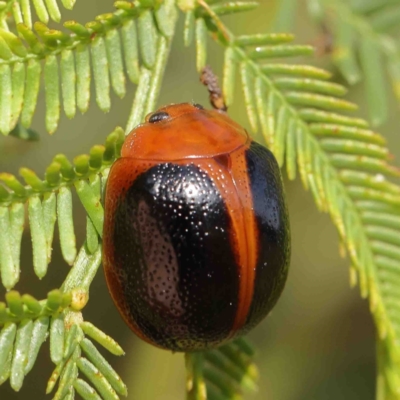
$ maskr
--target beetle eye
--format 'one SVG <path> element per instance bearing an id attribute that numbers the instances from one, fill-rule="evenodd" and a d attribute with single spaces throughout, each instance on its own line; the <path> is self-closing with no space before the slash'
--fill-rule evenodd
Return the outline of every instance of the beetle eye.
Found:
<path id="1" fill-rule="evenodd" d="M 167 119 L 171 116 L 166 112 L 162 111 L 158 112 L 157 112 L 151 115 L 148 121 L 151 123 L 154 123 L 162 121 Z"/>
<path id="2" fill-rule="evenodd" d="M 192 105 L 196 108 L 200 110 L 204 110 L 204 107 L 201 105 L 197 103 L 193 103 Z"/>

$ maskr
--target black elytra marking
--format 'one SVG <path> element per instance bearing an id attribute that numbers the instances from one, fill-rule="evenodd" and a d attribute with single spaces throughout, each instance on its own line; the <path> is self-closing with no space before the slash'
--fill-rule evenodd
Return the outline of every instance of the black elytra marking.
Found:
<path id="1" fill-rule="evenodd" d="M 167 112 L 161 111 L 155 113 L 150 116 L 149 121 L 150 123 L 154 123 L 162 121 L 167 119 L 171 117 L 170 116 Z"/>
<path id="2" fill-rule="evenodd" d="M 196 108 L 200 110 L 204 110 L 204 107 L 201 105 L 197 103 L 192 103 L 192 105 Z"/>
<path id="3" fill-rule="evenodd" d="M 289 222 L 281 178 L 278 165 L 273 155 L 269 150 L 253 141 L 250 147 L 245 154 L 257 228 L 259 237 L 259 251 L 257 256 L 256 271 L 253 298 L 244 331 L 248 331 L 256 325 L 266 316 L 276 303 L 284 287 L 287 276 L 290 257 L 290 237 Z"/>
<path id="4" fill-rule="evenodd" d="M 233 325 L 238 304 L 239 286 L 238 265 L 230 242 L 231 234 L 231 222 L 224 200 L 209 176 L 197 166 L 162 163 L 151 168 L 137 178 L 120 202 L 115 213 L 113 241 L 115 262 L 127 308 L 128 318 L 135 321 L 144 335 L 157 344 L 175 351 L 187 351 L 211 347 L 227 338 Z"/>

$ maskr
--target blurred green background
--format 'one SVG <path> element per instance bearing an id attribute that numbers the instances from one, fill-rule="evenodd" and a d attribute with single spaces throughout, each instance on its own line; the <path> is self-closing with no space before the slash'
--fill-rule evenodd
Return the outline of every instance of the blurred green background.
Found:
<path id="1" fill-rule="evenodd" d="M 269 317 L 248 336 L 258 350 L 257 360 L 261 375 L 259 393 L 247 397 L 256 400 L 300 400 L 309 399 L 334 400 L 375 399 L 375 332 L 366 301 L 361 300 L 358 288 L 351 290 L 349 286 L 348 260 L 340 258 L 338 236 L 328 216 L 317 212 L 310 193 L 304 191 L 300 181 L 286 182 L 291 221 L 293 250 L 290 275 L 284 292 L 278 304 Z M 183 400 L 185 387 L 183 356 L 156 349 L 136 338 L 125 325 L 113 305 L 106 289 L 103 275 L 101 270 L 91 288 L 90 301 L 84 312 L 84 317 L 115 338 L 127 352 L 123 358 L 107 357 L 128 385 L 130 400 Z M 71 122 L 63 115 L 58 132 L 52 137 L 44 132 L 44 99 L 42 93 L 33 126 L 41 135 L 41 141 L 34 143 L 25 143 L 13 138 L 0 138 L 0 171 L 18 173 L 19 167 L 26 166 L 41 174 L 56 153 L 61 152 L 72 158 L 78 154 L 87 152 L 92 144 L 101 143 L 116 125 L 125 126 L 134 93 L 132 84 L 128 94 L 122 101 L 114 96 L 111 112 L 103 115 L 93 103 L 86 115 L 79 115 Z M 194 48 L 184 49 L 182 37 L 182 20 L 180 22 L 158 105 L 174 102 L 194 101 L 207 105 L 207 93 L 197 80 Z M 40 282 L 32 272 L 30 237 L 26 232 L 23 239 L 22 278 L 16 289 L 23 293 L 28 292 L 39 298 L 60 285 L 69 269 L 62 260 L 57 239 L 54 245 L 53 259 L 47 276 Z M 7 381 L 0 389 L 0 400 L 29 399 L 43 399 L 47 380 L 52 370 L 48 352 L 48 346 L 44 345 L 35 368 L 27 377 L 21 392 L 13 393 Z M 258 10 L 238 16 L 227 17 L 226 22 L 235 33 L 255 33 L 269 31 L 277 2 L 263 0 Z M 85 23 L 99 14 L 113 10 L 112 1 L 78 0 L 73 12 L 64 11 L 63 17 Z M 292 31 L 297 35 L 296 43 L 317 44 L 322 37 L 301 7 Z M 392 118 L 380 129 L 388 139 L 389 147 L 395 155 L 400 153 L 396 141 L 395 101 L 391 98 Z M 237 91 L 235 104 L 229 111 L 240 124 L 247 126 L 241 93 Z M 222 57 L 218 46 L 210 44 L 209 62 L 218 74 L 221 70 Z M 75 208 L 78 245 L 83 242 L 85 222 L 83 210 L 79 206 Z M 360 105 L 360 115 L 367 118 L 360 85 L 351 89 L 348 97 Z M 329 56 L 316 56 L 308 62 L 330 69 Z M 335 80 L 340 82 L 338 75 L 333 71 Z M 4 294 L 0 288 L 0 299 Z"/>

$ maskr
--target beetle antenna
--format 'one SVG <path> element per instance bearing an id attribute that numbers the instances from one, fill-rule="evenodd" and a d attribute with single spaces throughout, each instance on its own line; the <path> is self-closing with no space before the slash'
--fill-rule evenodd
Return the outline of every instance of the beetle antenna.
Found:
<path id="1" fill-rule="evenodd" d="M 207 87 L 209 93 L 209 97 L 212 107 L 218 110 L 223 111 L 227 111 L 227 107 L 224 101 L 222 91 L 218 83 L 218 78 L 213 72 L 210 66 L 206 65 L 202 70 L 200 78 L 201 83 Z"/>

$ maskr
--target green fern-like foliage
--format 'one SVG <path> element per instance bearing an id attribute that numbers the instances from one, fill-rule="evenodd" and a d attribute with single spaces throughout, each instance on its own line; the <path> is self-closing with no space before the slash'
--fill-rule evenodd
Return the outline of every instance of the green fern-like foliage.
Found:
<path id="1" fill-rule="evenodd" d="M 99 238 L 102 228 L 102 210 L 100 202 L 101 187 L 110 165 L 118 155 L 123 138 L 123 129 L 117 129 L 108 137 L 104 146 L 94 146 L 88 156 L 83 155 L 76 158 L 73 166 L 64 155 L 58 155 L 46 171 L 45 179 L 41 180 L 30 170 L 22 169 L 21 173 L 28 185 L 23 185 L 11 174 L 2 174 L 1 233 L 0 269 L 3 285 L 10 289 L 18 280 L 20 272 L 19 261 L 20 244 L 24 219 L 24 203 L 27 202 L 33 249 L 33 258 L 35 273 L 40 279 L 45 275 L 51 254 L 54 224 L 58 218 L 61 247 L 65 259 L 72 267 L 61 288 L 49 293 L 47 300 L 40 302 L 28 295 L 20 296 L 18 292 L 11 291 L 6 295 L 7 307 L 5 303 L 0 303 L 0 362 L 1 384 L 9 378 L 12 389 L 17 390 L 21 388 L 25 375 L 32 369 L 40 348 L 46 337 L 50 336 L 50 356 L 56 367 L 49 380 L 47 394 L 59 383 L 53 399 L 74 398 L 75 391 L 83 395 L 97 393 L 93 387 L 79 377 L 79 372 L 86 377 L 104 398 L 118 398 L 117 394 L 126 395 L 126 388 L 117 374 L 95 347 L 89 338 L 94 339 L 115 355 L 123 354 L 122 349 L 109 337 L 84 320 L 80 311 L 86 305 L 90 285 L 100 265 L 101 259 L 101 244 Z M 88 213 L 86 241 L 77 255 L 76 250 L 72 216 L 71 186 L 75 188 Z"/>
<path id="2" fill-rule="evenodd" d="M 250 393 L 257 391 L 258 370 L 253 361 L 255 352 L 248 342 L 242 339 L 238 339 L 231 343 L 214 350 L 201 353 L 196 353 L 186 354 L 187 382 L 187 400 L 200 400 L 243 399 L 243 393 L 249 392 Z"/>
<path id="3" fill-rule="evenodd" d="M 90 103 L 90 83 L 95 83 L 97 105 L 104 111 L 110 111 L 110 87 L 121 97 L 125 95 L 127 78 L 137 85 L 134 101 L 125 129 L 118 128 L 109 135 L 104 145 L 93 147 L 88 155 L 77 156 L 71 163 L 64 155 L 56 155 L 42 178 L 26 168 L 20 170 L 21 180 L 8 173 L 0 174 L 0 280 L 8 292 L 5 303 L 0 303 L 0 384 L 8 380 L 16 391 L 22 386 L 24 377 L 32 368 L 42 343 L 49 335 L 50 355 L 55 367 L 48 384 L 47 393 L 54 391 L 54 398 L 72 400 L 77 392 L 83 399 L 116 399 L 127 394 L 125 385 L 91 340 L 95 341 L 115 355 L 123 354 L 122 349 L 108 336 L 83 318 L 82 311 L 87 302 L 91 283 L 101 263 L 101 242 L 103 219 L 101 196 L 111 164 L 119 155 L 124 136 L 155 107 L 176 26 L 178 8 L 185 15 L 184 38 L 187 47 L 195 41 L 198 71 L 206 65 L 209 37 L 222 46 L 225 56 L 222 81 L 225 100 L 229 106 L 238 94 L 235 88 L 236 76 L 240 75 L 242 91 L 252 131 L 261 130 L 266 142 L 291 180 L 299 175 L 306 189 L 310 189 L 318 209 L 329 213 L 349 256 L 351 284 L 359 283 L 363 297 L 368 297 L 379 335 L 378 344 L 378 399 L 393 400 L 399 398 L 400 386 L 399 262 L 400 258 L 400 188 L 393 180 L 400 176 L 400 171 L 391 165 L 384 138 L 370 129 L 366 121 L 346 115 L 357 107 L 341 97 L 347 92 L 343 86 L 330 82 L 328 72 L 308 65 L 291 63 L 291 57 L 312 55 L 312 47 L 292 43 L 293 35 L 278 33 L 235 36 L 219 18 L 226 14 L 251 10 L 257 5 L 253 2 L 183 1 L 116 1 L 116 11 L 98 17 L 84 26 L 74 22 L 66 22 L 61 30 L 49 29 L 46 24 L 50 19 L 60 22 L 60 11 L 55 0 L 0 1 L 0 17 L 4 23 L 0 35 L 0 130 L 3 134 L 23 132 L 31 123 L 39 90 L 43 85 L 46 101 L 46 125 L 49 132 L 54 132 L 58 124 L 61 103 L 67 116 L 74 117 L 77 109 L 85 113 Z M 257 370 L 253 361 L 254 351 L 245 340 L 241 339 L 212 351 L 186 355 L 187 377 L 187 399 L 242 399 L 245 392 L 256 390 Z M 58 222 L 62 255 L 72 267 L 60 288 L 49 293 L 47 299 L 40 301 L 12 290 L 20 276 L 20 247 L 27 209 L 33 252 L 33 267 L 38 278 L 45 277 L 51 256 L 54 227 Z M 78 252 L 76 243 L 72 213 L 72 191 L 76 192 L 87 214 L 87 228 L 85 241 Z M 286 0 L 281 15 L 285 16 L 293 3 Z M 74 2 L 65 0 L 61 3 L 68 9 Z M 32 8 L 40 21 L 32 22 Z M 377 85 L 371 74 L 369 85 Z"/>
<path id="4" fill-rule="evenodd" d="M 370 116 L 373 125 L 379 125 L 387 119 L 388 100 L 385 75 L 389 75 L 389 81 L 396 97 L 400 102 L 400 51 L 398 26 L 400 21 L 400 3 L 395 0 L 356 0 L 348 1 L 336 0 L 332 1 L 318 0 L 309 0 L 309 9 L 312 16 L 319 22 L 324 24 L 332 36 L 333 42 L 333 50 L 332 57 L 333 61 L 349 84 L 353 84 L 363 81 L 368 102 Z"/>
<path id="5" fill-rule="evenodd" d="M 332 56 L 332 60 L 342 75 L 351 86 L 363 81 L 365 89 L 372 124 L 378 126 L 387 120 L 388 99 L 387 87 L 389 83 L 396 97 L 400 102 L 400 47 L 398 43 L 399 35 L 398 27 L 400 20 L 400 3 L 396 0 L 353 0 L 349 1 L 337 0 L 307 0 L 309 13 L 322 28 L 322 35 L 327 36 L 328 46 Z M 281 0 L 274 27 L 277 31 L 288 30 L 293 26 L 298 0 Z M 385 75 L 389 76 L 389 81 L 385 80 Z"/>
<path id="6" fill-rule="evenodd" d="M 28 17 L 21 19 L 15 18 L 17 33 L 0 28 L 0 72 L 1 80 L 0 99 L 0 131 L 5 135 L 12 131 L 19 120 L 23 127 L 29 128 L 35 110 L 40 87 L 44 85 L 46 104 L 46 127 L 51 134 L 56 130 L 59 122 L 61 104 L 67 117 L 74 118 L 77 108 L 84 114 L 87 110 L 90 102 L 90 85 L 93 80 L 96 91 L 96 101 L 101 111 L 108 112 L 111 106 L 110 87 L 120 98 L 126 95 L 126 78 L 138 84 L 141 72 L 138 55 L 140 49 L 142 67 L 149 71 L 156 67 L 156 61 L 160 59 L 158 53 L 163 51 L 163 41 L 158 39 L 159 34 L 169 39 L 173 33 L 174 15 L 169 13 L 175 12 L 172 2 L 165 2 L 153 13 L 148 6 L 137 6 L 132 3 L 121 1 L 116 3 L 117 11 L 99 16 L 84 26 L 74 21 L 65 22 L 63 31 L 49 28 L 46 24 L 48 19 L 43 16 L 46 8 L 41 9 L 40 20 L 32 24 Z M 42 0 L 37 1 L 33 4 L 45 6 Z M 23 15 L 30 15 L 28 10 Z"/>
<path id="7" fill-rule="evenodd" d="M 34 13 L 40 21 L 47 24 L 50 19 L 56 22 L 60 22 L 61 18 L 61 11 L 59 5 L 60 2 L 64 8 L 70 10 L 74 7 L 76 0 L 63 0 L 59 1 L 55 0 L 10 0 L 6 1 L 1 1 L 0 6 L 0 18 L 2 21 L 2 25 L 4 29 L 9 30 L 10 24 L 24 23 L 27 27 L 32 27 L 32 14 Z"/>

